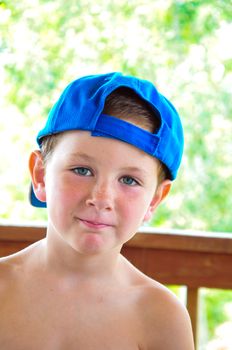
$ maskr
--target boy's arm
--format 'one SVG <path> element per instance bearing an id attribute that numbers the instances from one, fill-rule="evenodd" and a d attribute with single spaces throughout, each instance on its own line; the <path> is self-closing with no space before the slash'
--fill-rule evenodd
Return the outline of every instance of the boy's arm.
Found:
<path id="1" fill-rule="evenodd" d="M 147 350 L 194 350 L 194 344 L 191 323 L 189 315 L 186 309 L 177 298 L 167 291 L 163 293 L 160 297 L 156 295 L 156 302 L 150 303 L 150 309 L 147 314 L 149 324 L 147 324 L 147 339 L 148 343 Z"/>
<path id="2" fill-rule="evenodd" d="M 161 349 L 170 350 L 194 350 L 194 344 L 191 323 L 190 318 L 186 309 L 182 305 L 177 304 L 170 308 L 170 312 L 167 316 L 167 328 L 163 336 L 163 344 Z M 155 347 L 152 349 L 155 350 Z"/>

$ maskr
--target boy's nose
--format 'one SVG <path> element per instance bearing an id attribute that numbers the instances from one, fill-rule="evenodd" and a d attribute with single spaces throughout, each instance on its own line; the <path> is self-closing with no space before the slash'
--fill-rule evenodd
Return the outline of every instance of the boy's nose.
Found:
<path id="1" fill-rule="evenodd" d="M 100 186 L 98 185 L 95 186 L 90 194 L 88 199 L 86 201 L 87 206 L 92 206 L 96 208 L 98 210 L 112 210 L 113 206 L 113 198 L 112 187 L 106 184 L 104 184 Z"/>

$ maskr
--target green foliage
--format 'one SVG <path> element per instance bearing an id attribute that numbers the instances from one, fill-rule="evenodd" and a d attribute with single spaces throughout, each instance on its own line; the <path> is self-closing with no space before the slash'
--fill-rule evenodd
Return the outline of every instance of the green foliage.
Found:
<path id="1" fill-rule="evenodd" d="M 215 328 L 219 325 L 225 322 L 230 321 L 227 310 L 226 311 L 226 306 L 230 304 L 231 306 L 232 298 L 232 291 L 222 290 L 217 290 L 213 289 L 207 290 L 204 289 L 202 292 L 203 303 L 205 303 L 204 311 L 206 315 L 206 319 L 208 327 L 209 337 L 212 338 L 215 336 Z"/>

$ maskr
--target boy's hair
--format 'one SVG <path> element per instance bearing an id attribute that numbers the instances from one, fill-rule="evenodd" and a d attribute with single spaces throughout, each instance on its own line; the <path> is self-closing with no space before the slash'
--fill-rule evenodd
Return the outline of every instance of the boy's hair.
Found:
<path id="1" fill-rule="evenodd" d="M 106 98 L 103 113 L 129 122 L 150 132 L 155 133 L 159 129 L 160 125 L 160 118 L 159 113 L 155 110 L 145 101 L 140 98 L 132 89 L 125 87 L 120 87 L 115 90 Z M 45 164 L 48 160 L 58 142 L 60 137 L 64 133 L 58 133 L 58 134 L 46 136 L 42 139 L 41 144 L 41 151 Z M 158 160 L 159 164 L 158 173 L 158 184 L 170 177 L 169 172 L 166 166 Z"/>

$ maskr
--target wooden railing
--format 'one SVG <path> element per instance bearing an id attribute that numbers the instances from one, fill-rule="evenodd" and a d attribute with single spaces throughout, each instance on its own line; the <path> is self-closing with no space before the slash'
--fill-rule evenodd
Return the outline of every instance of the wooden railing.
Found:
<path id="1" fill-rule="evenodd" d="M 144 228 L 137 233 L 130 241 L 126 243 L 122 250 L 123 255 L 127 257 L 131 262 L 147 275 L 166 285 L 183 285 L 187 287 L 187 307 L 191 318 L 195 342 L 197 338 L 198 308 L 198 293 L 200 287 L 230 289 L 232 289 L 232 234 L 221 234 L 183 231 L 175 230 L 156 230 L 153 228 Z M 17 226 L 4 224 L 0 224 L 0 256 L 5 256 L 18 251 L 38 240 L 44 238 L 46 230 L 44 226 Z"/>

